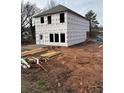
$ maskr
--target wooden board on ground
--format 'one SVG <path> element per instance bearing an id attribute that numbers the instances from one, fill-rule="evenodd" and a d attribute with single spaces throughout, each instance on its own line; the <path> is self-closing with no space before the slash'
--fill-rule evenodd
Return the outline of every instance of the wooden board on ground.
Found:
<path id="1" fill-rule="evenodd" d="M 61 53 L 58 51 L 49 51 L 45 53 L 40 55 L 41 57 L 46 58 L 50 58 L 59 54 Z"/>
<path id="2" fill-rule="evenodd" d="M 21 52 L 21 56 L 25 57 L 24 56 L 32 55 L 38 53 L 47 51 L 47 49 L 41 48 L 35 48 L 37 49 L 33 49 L 28 51 Z"/>

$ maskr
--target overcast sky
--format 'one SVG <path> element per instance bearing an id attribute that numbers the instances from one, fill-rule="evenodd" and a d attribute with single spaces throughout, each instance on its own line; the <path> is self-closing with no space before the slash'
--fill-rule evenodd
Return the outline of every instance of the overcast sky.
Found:
<path id="1" fill-rule="evenodd" d="M 102 24 L 103 26 L 103 0 L 54 0 L 57 4 L 61 4 L 71 9 L 80 14 L 84 16 L 89 10 L 91 10 L 95 11 L 95 12 L 97 15 L 97 19 L 101 26 Z M 42 9 L 43 8 L 46 6 L 49 0 L 21 0 L 25 2 L 29 1 L 36 4 L 38 7 Z"/>

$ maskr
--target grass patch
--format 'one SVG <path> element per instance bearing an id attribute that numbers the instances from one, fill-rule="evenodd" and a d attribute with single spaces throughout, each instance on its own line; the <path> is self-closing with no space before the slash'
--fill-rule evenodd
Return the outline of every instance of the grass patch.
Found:
<path id="1" fill-rule="evenodd" d="M 38 86 L 41 87 L 45 86 L 45 81 L 42 80 L 38 80 L 37 83 Z"/>
<path id="2" fill-rule="evenodd" d="M 36 87 L 35 92 L 39 93 L 43 92 L 43 91 L 45 87 L 46 82 L 43 80 L 38 80 L 36 83 Z"/>

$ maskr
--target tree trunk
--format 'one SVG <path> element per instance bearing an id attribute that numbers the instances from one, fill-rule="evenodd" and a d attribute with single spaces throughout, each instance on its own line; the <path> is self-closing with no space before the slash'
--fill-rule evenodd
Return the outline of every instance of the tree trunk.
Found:
<path id="1" fill-rule="evenodd" d="M 32 26 L 32 19 L 30 19 L 30 28 L 32 36 L 32 39 L 35 40 L 35 26 Z"/>

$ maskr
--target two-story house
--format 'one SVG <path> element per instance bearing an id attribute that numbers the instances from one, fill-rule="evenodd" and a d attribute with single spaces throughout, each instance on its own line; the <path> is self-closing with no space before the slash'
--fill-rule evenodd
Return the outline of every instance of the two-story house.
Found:
<path id="1" fill-rule="evenodd" d="M 80 43 L 85 41 L 87 37 L 86 33 L 89 31 L 89 20 L 84 17 L 81 15 L 62 5 L 58 5 L 54 7 L 53 8 L 38 14 L 34 16 L 34 20 L 36 35 L 36 44 L 48 45 L 55 46 L 69 46 Z"/>

